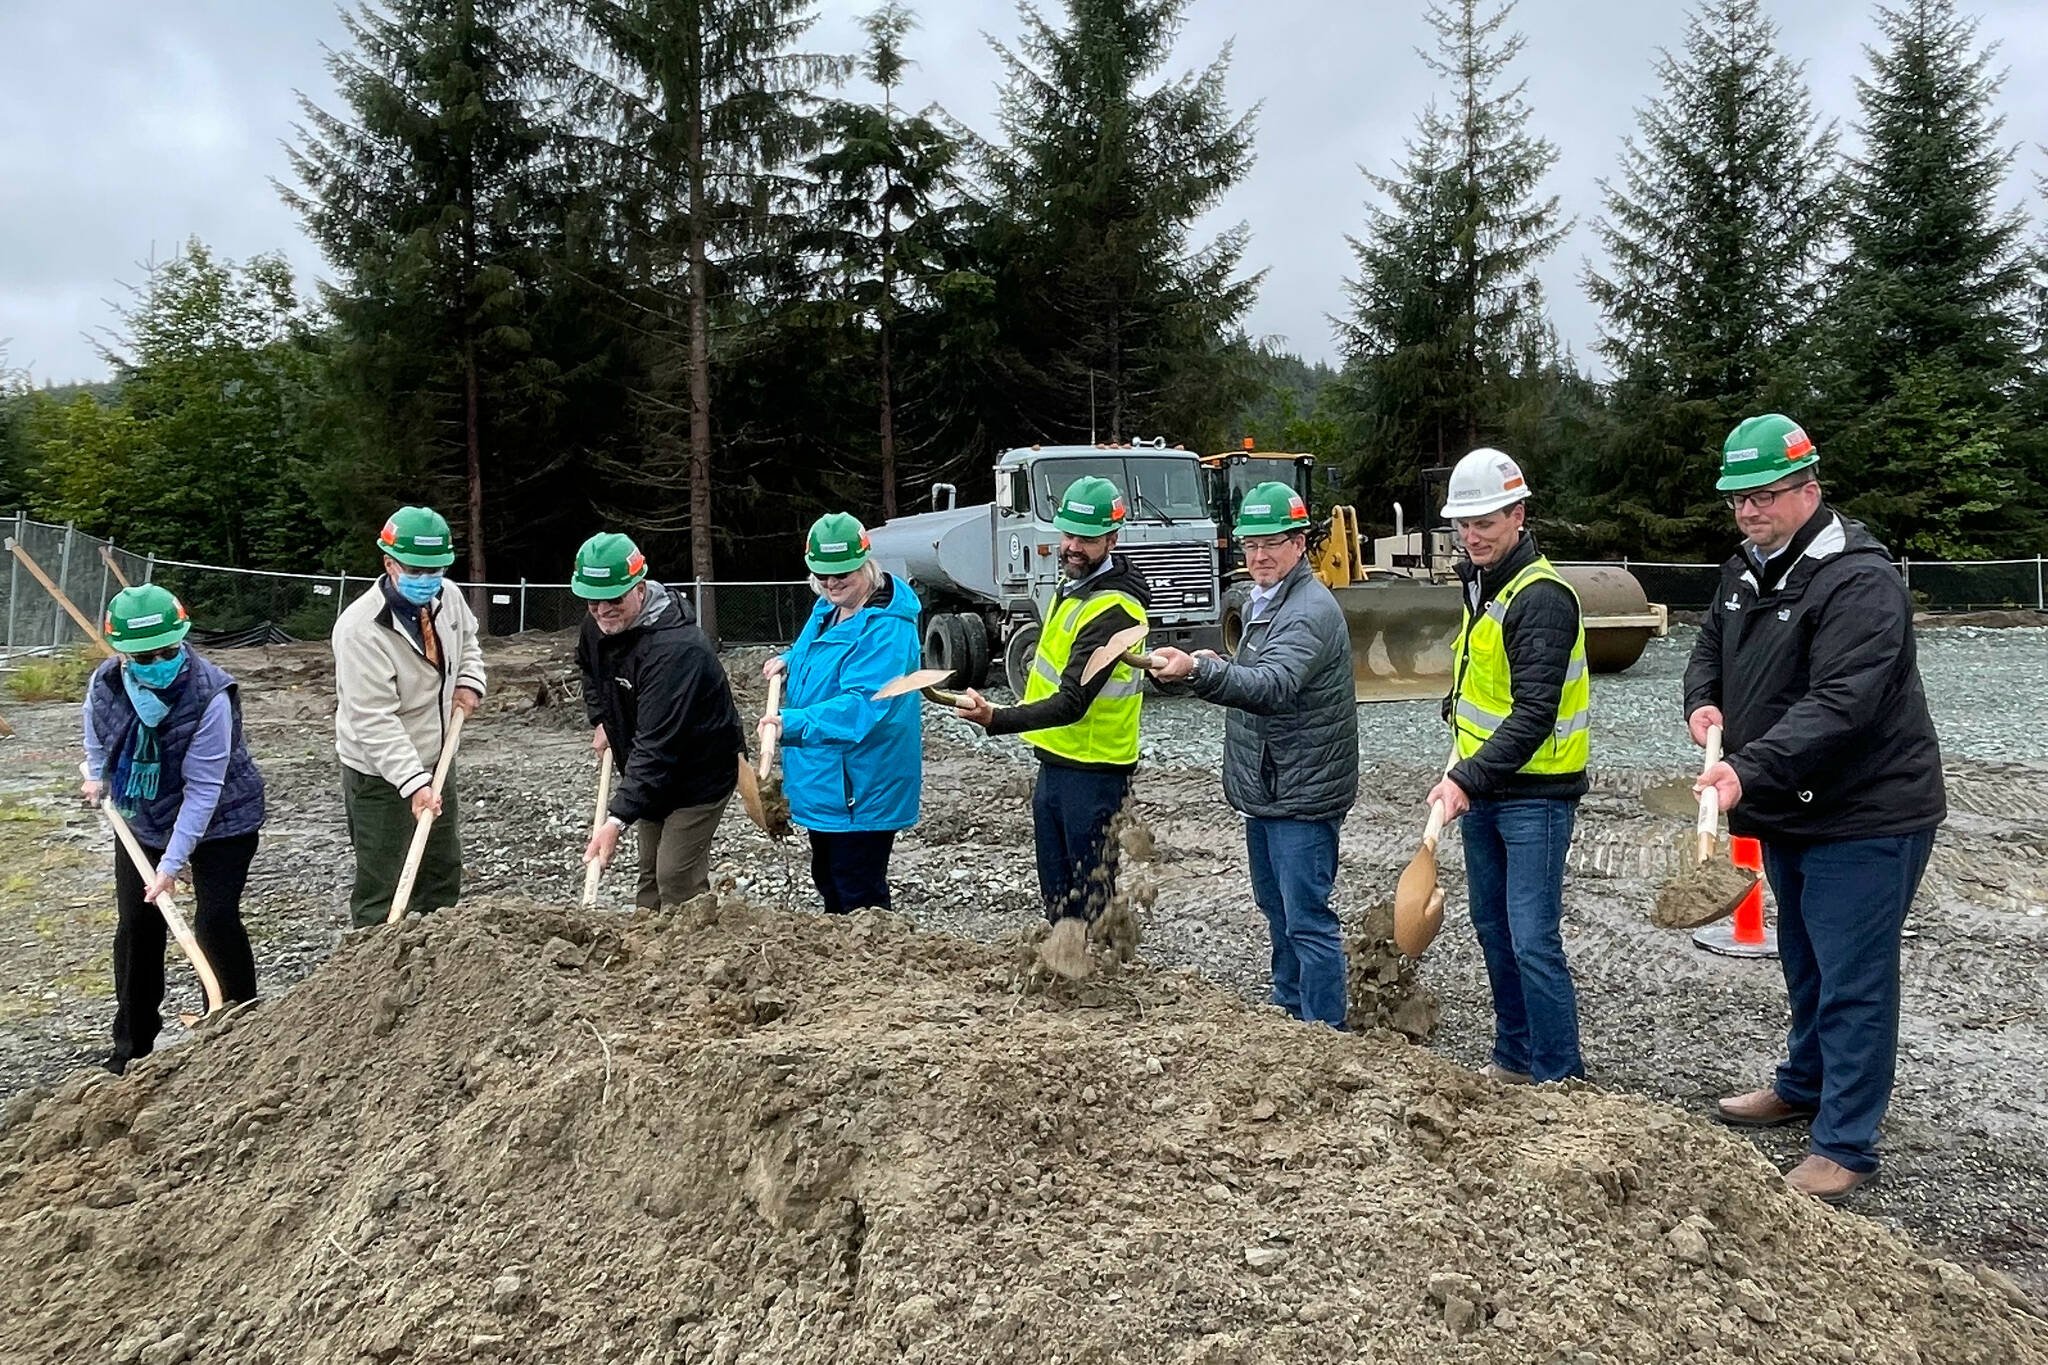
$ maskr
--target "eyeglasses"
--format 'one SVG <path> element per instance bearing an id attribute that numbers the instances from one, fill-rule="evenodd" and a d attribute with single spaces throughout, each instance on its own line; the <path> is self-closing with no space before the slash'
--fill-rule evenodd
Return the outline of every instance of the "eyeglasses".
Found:
<path id="1" fill-rule="evenodd" d="M 1270 536 L 1247 537 L 1242 542 L 1242 547 L 1247 553 L 1256 552 L 1273 552 L 1287 544 L 1293 538 L 1290 533 Z"/>
<path id="2" fill-rule="evenodd" d="M 820 583 L 827 586 L 837 586 L 854 578 L 859 571 L 855 570 L 842 573 L 817 574 Z"/>
<path id="3" fill-rule="evenodd" d="M 174 645 L 154 650 L 133 653 L 128 656 L 132 662 L 144 665 L 167 661 L 177 656 L 182 646 Z"/>
<path id="4" fill-rule="evenodd" d="M 1777 489 L 1765 489 L 1731 494 L 1724 500 L 1729 510 L 1740 511 L 1745 503 L 1759 511 L 1769 509 L 1780 496 L 1790 494 L 1814 485 L 1812 479 L 1789 487 Z"/>

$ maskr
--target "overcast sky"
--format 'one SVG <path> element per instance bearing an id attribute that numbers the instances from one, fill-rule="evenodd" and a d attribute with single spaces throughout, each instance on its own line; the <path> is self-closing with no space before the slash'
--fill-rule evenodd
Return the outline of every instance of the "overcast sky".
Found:
<path id="1" fill-rule="evenodd" d="M 324 266 L 269 183 L 289 173 L 282 143 L 296 114 L 295 89 L 335 106 L 321 48 L 344 36 L 335 8 L 321 0 L 0 0 L 0 331 L 10 363 L 42 382 L 94 377 L 105 372 L 87 337 L 113 321 L 109 303 L 151 254 L 167 255 L 191 235 L 233 259 L 281 248 L 308 280 Z M 1204 67 L 1226 42 L 1235 44 L 1226 93 L 1236 109 L 1260 103 L 1256 166 L 1215 216 L 1217 226 L 1245 220 L 1252 234 L 1246 265 L 1269 272 L 1248 323 L 1253 332 L 1316 358 L 1334 355 L 1327 314 L 1342 307 L 1341 283 L 1353 264 L 1343 235 L 1359 230 L 1368 189 L 1357 168 L 1390 169 L 1433 86 L 1414 49 L 1428 39 L 1421 0 L 1192 0 L 1173 71 Z M 1530 38 L 1520 62 L 1537 128 L 1562 151 L 1549 183 L 1578 227 L 1543 270 L 1554 318 L 1566 341 L 1582 354 L 1597 334 L 1597 318 L 1576 283 L 1596 246 L 1589 227 L 1634 110 L 1654 93 L 1655 50 L 1680 43 L 1684 12 L 1677 0 L 1522 0 L 1513 20 Z M 1014 38 L 1017 10 L 1006 0 L 923 0 L 906 88 L 912 101 L 935 101 L 978 132 L 990 133 L 1000 64 L 984 36 Z M 2036 0 L 1966 2 L 2010 73 L 1999 103 L 2019 156 L 2008 197 L 2041 217 L 2033 186 L 2048 163 L 2037 144 L 2048 140 L 2048 5 Z M 1844 0 L 1775 0 L 1783 51 L 1805 64 L 1818 108 L 1848 126 L 1855 118 L 1853 84 L 1875 31 L 1869 4 Z M 854 51 L 868 0 L 825 0 L 812 48 Z"/>

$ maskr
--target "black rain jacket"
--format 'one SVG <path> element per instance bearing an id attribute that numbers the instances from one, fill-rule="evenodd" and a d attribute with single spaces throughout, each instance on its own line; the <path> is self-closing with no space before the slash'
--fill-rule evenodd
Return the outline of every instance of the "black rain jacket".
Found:
<path id="1" fill-rule="evenodd" d="M 1730 832 L 1775 842 L 1822 843 L 1908 834 L 1935 828 L 1946 816 L 1945 789 L 1937 738 L 1918 671 L 1909 593 L 1883 545 L 1825 504 L 1762 577 L 1743 549 L 1723 565 L 1717 597 L 1703 626 L 1685 676 L 1685 713 L 1716 705 L 1724 715 L 1724 751 L 1743 785 L 1743 799 L 1729 815 Z"/>
<path id="2" fill-rule="evenodd" d="M 605 728 L 619 772 L 607 812 L 630 824 L 638 820 L 662 820 L 679 808 L 728 800 L 737 785 L 737 757 L 744 751 L 743 728 L 724 671 L 687 601 L 656 584 L 666 602 L 651 603 L 638 623 L 607 637 L 592 618 L 584 621 L 576 652 L 589 722 Z"/>
<path id="3" fill-rule="evenodd" d="M 1547 798 L 1576 799 L 1588 790 L 1587 774 L 1533 774 L 1520 772 L 1552 734 L 1557 721 L 1566 674 L 1581 621 L 1580 606 L 1571 590 L 1545 579 L 1530 584 L 1516 594 L 1501 625 L 1509 667 L 1512 705 L 1508 716 L 1475 754 L 1454 764 L 1448 775 L 1471 797 L 1481 799 Z M 1499 565 L 1483 570 L 1466 559 L 1456 565 L 1469 607 L 1468 622 L 1476 622 L 1499 591 L 1541 554 L 1532 535 L 1527 530 Z M 1445 704 L 1446 717 L 1455 701 L 1454 691 Z"/>

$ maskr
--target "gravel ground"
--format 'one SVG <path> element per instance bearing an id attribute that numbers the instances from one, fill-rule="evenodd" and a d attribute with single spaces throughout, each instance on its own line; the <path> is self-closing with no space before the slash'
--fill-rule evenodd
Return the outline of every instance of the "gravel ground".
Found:
<path id="1" fill-rule="evenodd" d="M 1886 1134 L 1887 1175 L 1853 1207 L 1958 1258 L 1994 1263 L 2048 1298 L 2048 817 L 2048 630 L 1925 629 L 1921 658 L 1947 757 L 1952 810 L 1909 931 L 1899 1084 Z M 1647 924 L 1647 910 L 1690 822 L 1659 802 L 1698 760 L 1678 727 L 1679 682 L 1693 633 L 1679 629 L 1627 674 L 1595 681 L 1596 771 L 1571 857 L 1567 925 L 1593 1082 L 1704 1110 L 1715 1095 L 1765 1082 L 1782 1040 L 1786 1009 L 1776 964 L 1719 959 Z M 9 706 L 18 730 L 0 777 L 0 957 L 11 965 L 0 993 L 0 1099 L 92 1062 L 106 1047 L 111 900 L 107 837 L 68 797 L 78 756 L 72 707 Z M 274 993 L 317 967 L 342 937 L 349 860 L 334 781 L 325 649 L 299 646 L 221 658 L 245 682 L 251 738 L 270 786 L 272 812 L 246 904 L 265 991 Z M 566 636 L 493 646 L 494 695 L 466 737 L 461 766 L 469 891 L 568 900 L 581 882 L 574 858 L 588 827 L 592 774 L 579 713 L 561 702 Z M 1265 986 L 1266 929 L 1248 897 L 1240 834 L 1215 777 L 1222 713 L 1187 697 L 1149 701 L 1139 804 L 1159 847 L 1150 874 L 1159 885 L 1142 952 L 1165 965 L 1189 965 L 1257 1000 Z M 898 908 L 927 926 L 989 939 L 1037 914 L 1029 818 L 1031 764 L 1024 746 L 933 715 L 927 727 L 925 819 L 900 840 L 893 869 Z M 1421 830 L 1420 799 L 1442 757 L 1434 703 L 1381 703 L 1361 710 L 1364 790 L 1343 834 L 1339 908 L 1354 913 L 1389 893 Z M 1468 1065 L 1486 1059 L 1492 1020 L 1480 957 L 1462 914 L 1462 856 L 1450 837 L 1442 859 L 1452 914 L 1422 973 L 1444 1004 L 1435 1049 Z M 719 831 L 721 872 L 757 898 L 814 908 L 801 844 L 772 845 L 732 812 Z M 757 649 L 728 656 L 749 716 L 761 706 Z M 1785 1129 L 1756 1139 L 1783 1166 L 1802 1154 L 1803 1133 Z M 606 903 L 631 900 L 623 867 L 606 879 Z M 197 993 L 181 968 L 172 978 L 192 1000 Z"/>

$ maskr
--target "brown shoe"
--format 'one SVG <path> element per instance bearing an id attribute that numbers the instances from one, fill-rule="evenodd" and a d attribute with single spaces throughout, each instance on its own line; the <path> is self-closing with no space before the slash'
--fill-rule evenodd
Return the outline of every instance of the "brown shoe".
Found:
<path id="1" fill-rule="evenodd" d="M 1810 1155 L 1783 1176 L 1787 1186 L 1832 1205 L 1839 1204 L 1857 1189 L 1876 1180 L 1878 1171 L 1860 1172 L 1851 1170 L 1830 1159 L 1817 1155 Z"/>
<path id="2" fill-rule="evenodd" d="M 1813 1108 L 1793 1105 L 1781 1098 L 1773 1086 L 1721 1099 L 1716 1103 L 1715 1118 L 1732 1126 L 1756 1128 L 1776 1127 L 1809 1120 L 1816 1112 Z"/>
<path id="3" fill-rule="evenodd" d="M 1481 1075 L 1500 1084 L 1525 1086 L 1533 1084 L 1533 1078 L 1530 1073 L 1512 1070 L 1501 1066 L 1490 1061 L 1479 1070 Z"/>

